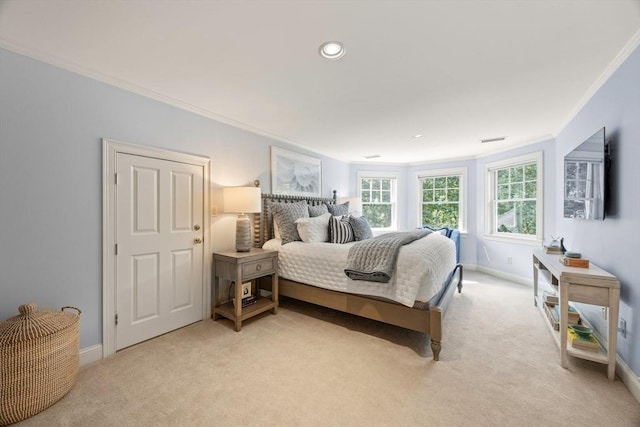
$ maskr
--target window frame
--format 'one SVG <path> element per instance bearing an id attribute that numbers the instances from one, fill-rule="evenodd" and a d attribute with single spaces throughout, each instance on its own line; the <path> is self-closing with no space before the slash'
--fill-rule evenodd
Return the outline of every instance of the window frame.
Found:
<path id="1" fill-rule="evenodd" d="M 459 196 L 458 230 L 462 233 L 467 233 L 467 192 L 468 172 L 467 167 L 459 167 L 457 168 L 452 168 L 428 170 L 416 172 L 417 192 L 417 226 L 422 228 L 423 201 L 422 180 L 426 178 L 457 176 L 459 177 Z"/>
<path id="2" fill-rule="evenodd" d="M 528 154 L 485 164 L 485 224 L 484 237 L 491 240 L 495 240 L 524 243 L 528 243 L 539 245 L 543 241 L 544 231 L 544 207 L 543 202 L 544 198 L 543 163 L 543 152 L 539 151 Z M 495 215 L 497 212 L 496 208 L 497 198 L 497 171 L 513 167 L 526 165 L 532 163 L 536 163 L 536 235 L 530 235 L 515 233 L 497 232 L 496 227 L 497 219 Z"/>
<path id="3" fill-rule="evenodd" d="M 360 171 L 359 171 L 357 173 L 357 195 L 360 199 L 362 201 L 362 192 L 361 183 L 362 179 L 391 179 L 391 226 L 382 228 L 372 227 L 372 231 L 377 232 L 382 232 L 397 231 L 398 223 L 397 207 L 398 201 L 398 188 L 399 174 L 391 172 Z M 363 213 L 365 203 L 362 202 L 362 209 Z"/>

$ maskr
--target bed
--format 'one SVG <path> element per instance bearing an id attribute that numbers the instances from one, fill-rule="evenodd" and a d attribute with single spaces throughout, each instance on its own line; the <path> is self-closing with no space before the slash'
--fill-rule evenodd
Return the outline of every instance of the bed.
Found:
<path id="1" fill-rule="evenodd" d="M 262 194 L 262 214 L 254 216 L 254 246 L 279 251 L 279 295 L 285 296 L 348 313 L 428 334 L 434 361 L 439 360 L 442 343 L 443 319 L 456 288 L 462 292 L 463 267 L 459 262 L 459 232 L 449 229 L 436 230 L 425 237 L 402 247 L 398 261 L 397 273 L 392 278 L 388 285 L 373 284 L 368 288 L 369 283 L 349 279 L 344 273 L 344 260 L 351 244 L 289 242 L 283 245 L 281 239 L 275 238 L 272 203 L 299 203 L 305 201 L 309 206 L 336 205 L 336 195 L 331 198 L 304 197 L 285 195 Z M 446 264 L 445 267 L 433 268 L 408 260 L 408 256 L 435 259 L 431 264 Z M 310 274 L 313 270 L 322 271 L 321 276 Z M 304 267 L 322 265 L 323 269 Z M 270 286 L 268 280 L 260 286 Z"/>

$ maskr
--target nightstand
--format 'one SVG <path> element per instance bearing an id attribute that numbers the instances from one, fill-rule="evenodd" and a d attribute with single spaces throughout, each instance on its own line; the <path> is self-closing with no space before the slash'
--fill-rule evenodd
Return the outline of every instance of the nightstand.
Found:
<path id="1" fill-rule="evenodd" d="M 269 310 L 276 315 L 278 306 L 278 275 L 277 271 L 278 261 L 278 252 L 257 248 L 253 248 L 248 252 L 239 252 L 233 251 L 217 252 L 213 254 L 213 263 L 214 267 L 213 284 L 214 288 L 213 319 L 217 320 L 220 315 L 235 322 L 235 331 L 241 331 L 242 321 Z M 235 301 L 240 302 L 242 298 L 242 284 L 251 281 L 254 294 L 259 297 L 256 303 L 243 308 L 240 303 L 234 304 L 232 300 L 221 305 L 219 293 L 221 278 L 235 283 Z M 260 288 L 256 279 L 270 275 L 272 280 L 272 288 L 271 297 L 260 297 Z"/>

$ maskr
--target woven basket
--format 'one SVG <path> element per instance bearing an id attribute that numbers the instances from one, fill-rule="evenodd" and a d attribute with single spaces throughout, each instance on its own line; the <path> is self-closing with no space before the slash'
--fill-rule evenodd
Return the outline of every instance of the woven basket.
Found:
<path id="1" fill-rule="evenodd" d="M 35 304 L 27 304 L 19 307 L 20 315 L 5 320 L 0 325 L 0 424 L 4 425 L 17 422 L 39 413 L 61 399 L 75 384 L 79 367 L 79 348 L 78 335 L 80 310 L 74 307 L 63 307 L 60 312 L 35 310 Z M 63 310 L 72 309 L 78 312 L 71 314 Z"/>

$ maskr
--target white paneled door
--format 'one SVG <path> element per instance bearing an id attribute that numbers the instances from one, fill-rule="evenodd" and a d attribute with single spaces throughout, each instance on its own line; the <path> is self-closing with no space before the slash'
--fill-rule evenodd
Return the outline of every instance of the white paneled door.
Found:
<path id="1" fill-rule="evenodd" d="M 116 287 L 116 316 L 115 343 L 118 350 L 203 319 L 203 221 L 204 217 L 203 204 L 204 172 L 202 166 L 128 154 L 118 153 L 116 157 Z"/>

